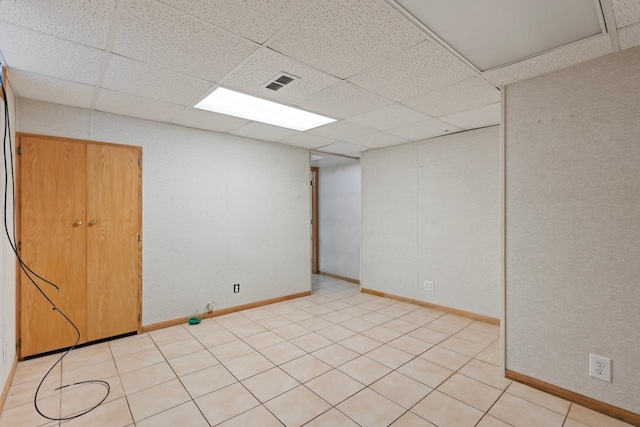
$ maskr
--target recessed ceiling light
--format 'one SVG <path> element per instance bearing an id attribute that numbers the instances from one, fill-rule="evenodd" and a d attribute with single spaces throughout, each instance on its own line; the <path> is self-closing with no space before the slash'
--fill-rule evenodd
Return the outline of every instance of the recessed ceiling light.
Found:
<path id="1" fill-rule="evenodd" d="M 600 2 L 583 0 L 486 0 L 482 1 L 470 0 L 445 1 L 439 0 L 396 0 L 398 4 L 478 68 L 484 71 L 512 63 L 604 32 Z"/>
<path id="2" fill-rule="evenodd" d="M 336 121 L 337 120 L 281 104 L 237 92 L 224 88 L 218 88 L 195 106 L 196 108 L 238 117 L 250 120 L 301 131 L 304 131 Z"/>

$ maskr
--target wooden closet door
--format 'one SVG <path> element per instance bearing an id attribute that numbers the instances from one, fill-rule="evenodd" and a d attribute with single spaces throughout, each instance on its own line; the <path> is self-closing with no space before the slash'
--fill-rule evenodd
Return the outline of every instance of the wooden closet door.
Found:
<path id="1" fill-rule="evenodd" d="M 20 175 L 21 181 L 21 257 L 35 272 L 60 287 L 61 293 L 40 280 L 36 279 L 41 288 L 76 325 L 81 332 L 81 342 L 86 341 L 86 145 L 38 137 L 21 137 Z M 21 291 L 21 356 L 23 357 L 70 346 L 75 342 L 77 335 L 72 327 L 51 306 L 22 272 L 20 281 Z"/>
<path id="2" fill-rule="evenodd" d="M 138 330 L 140 310 L 141 272 L 141 244 L 138 239 L 141 232 L 141 171 L 138 161 L 141 155 L 140 148 L 89 144 L 87 148 L 87 311 L 87 336 L 90 341 Z"/>

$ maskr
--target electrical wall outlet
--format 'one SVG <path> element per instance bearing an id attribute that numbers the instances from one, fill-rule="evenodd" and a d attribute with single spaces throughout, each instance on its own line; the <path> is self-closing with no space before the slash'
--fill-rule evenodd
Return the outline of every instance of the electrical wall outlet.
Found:
<path id="1" fill-rule="evenodd" d="M 240 284 L 234 284 L 233 287 L 233 293 L 239 293 L 240 291 Z"/>
<path id="2" fill-rule="evenodd" d="M 607 382 L 611 382 L 611 360 L 612 359 L 590 353 L 589 373 L 591 377 L 602 380 Z"/>
<path id="3" fill-rule="evenodd" d="M 424 290 L 427 291 L 434 291 L 434 282 L 432 281 L 425 280 L 424 283 Z"/>

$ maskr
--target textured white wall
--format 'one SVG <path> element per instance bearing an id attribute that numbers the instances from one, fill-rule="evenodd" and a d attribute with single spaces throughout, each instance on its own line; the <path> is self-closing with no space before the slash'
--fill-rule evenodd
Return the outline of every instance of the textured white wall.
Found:
<path id="1" fill-rule="evenodd" d="M 15 358 L 15 345 L 16 341 L 15 330 L 16 326 L 15 315 L 16 263 L 16 259 L 4 232 L 4 210 L 1 216 L 2 220 L 0 243 L 0 359 L 0 389 L 4 386 Z M 5 89 L 9 103 L 9 113 L 12 139 L 15 143 L 16 118 L 15 97 L 11 88 L 10 84 L 6 84 Z M 13 207 L 11 202 L 12 198 L 12 188 L 10 182 L 8 187 L 9 195 L 7 209 L 9 213 L 8 221 L 9 229 L 13 229 L 13 220 L 11 214 Z M 4 191 L 5 180 L 4 173 L 0 173 L 0 191 Z M 4 108 L 0 108 L 0 119 L 3 131 L 5 118 Z"/>
<path id="2" fill-rule="evenodd" d="M 354 279 L 360 279 L 361 210 L 361 170 L 359 162 L 350 164 L 327 167 L 320 167 L 319 172 L 318 202 L 319 210 L 319 251 L 320 271 L 330 273 Z"/>
<path id="3" fill-rule="evenodd" d="M 212 300 L 222 308 L 310 290 L 309 169 L 308 150 L 277 144 L 127 117 L 22 99 L 19 103 L 19 131 L 142 146 L 143 150 L 143 325 L 193 314 Z M 241 283 L 241 293 L 232 294 L 233 283 Z"/>
<path id="4" fill-rule="evenodd" d="M 506 227 L 507 234 L 506 249 L 506 368 L 640 414 L 640 178 L 640 47 L 614 54 L 508 87 L 506 94 Z M 589 352 L 613 358 L 613 383 L 607 383 L 588 377 Z"/>
<path id="5" fill-rule="evenodd" d="M 411 298 L 417 298 L 417 176 L 417 148 L 418 144 L 414 142 L 393 147 L 371 150 L 364 153 L 361 161 L 362 173 L 362 214 L 361 283 L 362 287 Z"/>
<path id="6" fill-rule="evenodd" d="M 501 222 L 500 169 L 500 141 L 499 126 L 456 134 L 421 142 L 418 146 L 418 299 L 437 304 L 498 318 L 500 317 L 500 289 L 501 281 L 500 258 Z M 434 280 L 434 291 L 424 291 L 424 280 Z"/>
<path id="7" fill-rule="evenodd" d="M 363 176 L 363 211 L 362 286 L 368 288 L 498 318 L 500 314 L 500 210 L 499 127 L 492 127 L 398 146 L 365 152 L 362 160 Z M 424 280 L 434 280 L 435 289 L 432 293 L 424 290 Z"/>

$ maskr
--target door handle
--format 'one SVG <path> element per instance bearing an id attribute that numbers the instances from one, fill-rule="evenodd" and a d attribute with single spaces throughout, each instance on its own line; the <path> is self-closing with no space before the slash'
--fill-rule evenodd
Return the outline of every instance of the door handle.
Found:
<path id="1" fill-rule="evenodd" d="M 83 224 L 82 220 L 80 220 L 76 221 L 73 225 L 75 227 L 77 227 Z"/>
<path id="2" fill-rule="evenodd" d="M 93 219 L 89 222 L 89 226 L 93 226 L 96 225 L 97 221 L 94 219 Z"/>

